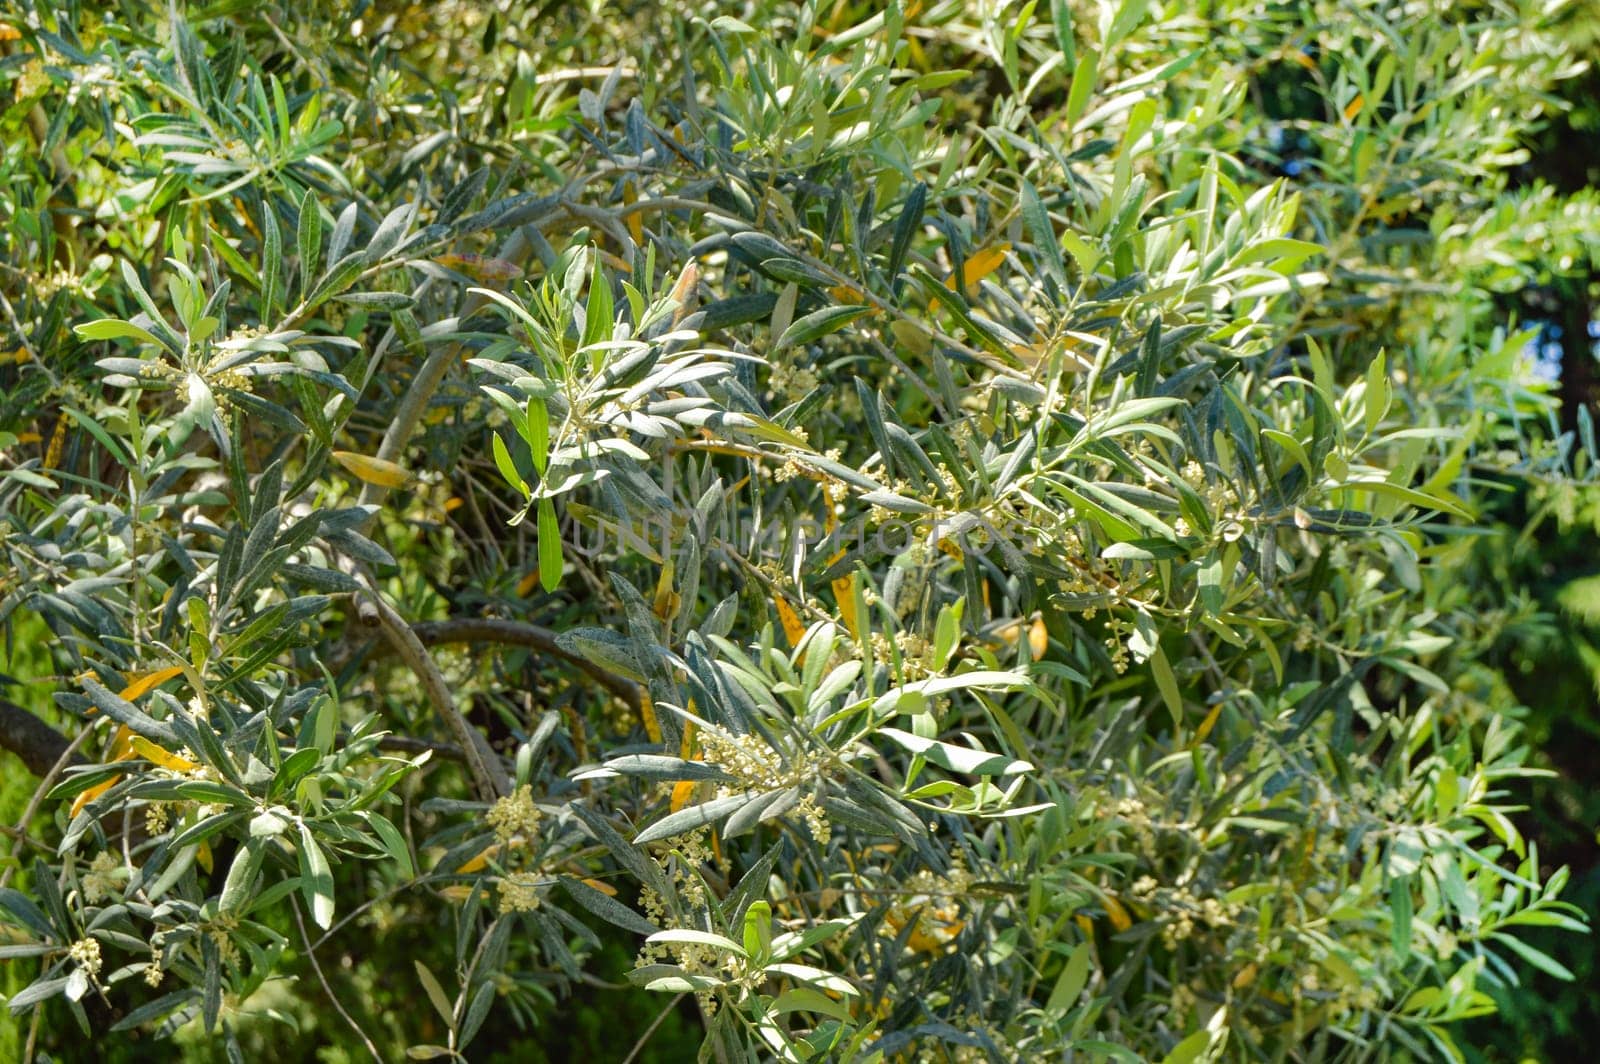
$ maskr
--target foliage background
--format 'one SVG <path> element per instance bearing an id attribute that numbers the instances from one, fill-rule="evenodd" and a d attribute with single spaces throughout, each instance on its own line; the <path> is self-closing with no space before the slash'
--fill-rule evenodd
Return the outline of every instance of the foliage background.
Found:
<path id="1" fill-rule="evenodd" d="M 262 73 L 283 78 L 291 87 L 323 84 L 343 108 L 343 134 L 363 143 L 345 162 L 345 178 L 384 209 L 416 191 L 437 197 L 439 189 L 418 178 L 436 154 L 449 148 L 448 165 L 463 171 L 480 164 L 504 168 L 498 193 L 513 194 L 519 181 L 547 189 L 570 177 L 561 170 L 585 150 L 571 127 L 593 121 L 599 103 L 592 75 L 541 82 L 539 75 L 615 61 L 615 39 L 637 42 L 630 51 L 638 62 L 669 67 L 690 31 L 689 19 L 662 20 L 660 7 L 586 7 L 568 5 L 498 11 L 488 5 L 356 6 L 340 18 L 286 8 L 264 15 L 244 5 L 219 4 L 189 10 L 187 20 L 214 48 L 233 37 L 242 40 Z M 1592 75 L 1551 77 L 1535 57 L 1513 57 L 1507 69 L 1524 71 L 1526 84 L 1509 81 L 1500 86 L 1517 101 L 1503 114 L 1467 109 L 1460 122 L 1417 144 L 1415 185 L 1405 191 L 1423 198 L 1439 189 L 1436 233 L 1447 232 L 1442 205 L 1484 214 L 1482 225 L 1470 220 L 1429 259 L 1417 251 L 1423 264 L 1446 271 L 1469 290 L 1442 298 L 1428 286 L 1431 279 L 1408 273 L 1408 248 L 1415 232 L 1400 204 L 1358 203 L 1347 251 L 1352 252 L 1374 207 L 1387 211 L 1374 226 L 1390 235 L 1359 247 L 1377 277 L 1351 272 L 1328 300 L 1302 314 L 1286 311 L 1295 329 L 1318 336 L 1337 353 L 1343 336 L 1362 328 L 1405 335 L 1407 311 L 1425 316 L 1443 306 L 1463 316 L 1454 335 L 1461 343 L 1484 344 L 1496 326 L 1512 327 L 1529 320 L 1555 322 L 1563 331 L 1534 338 L 1536 352 L 1549 341 L 1564 345 L 1560 386 L 1517 399 L 1530 411 L 1548 411 L 1569 429 L 1578 429 L 1577 411 L 1595 399 L 1588 330 L 1594 300 L 1588 255 L 1595 214 L 1588 193 L 1597 163 L 1574 146 L 1591 145 L 1599 104 Z M 1556 770 L 1550 779 L 1517 785 L 1532 788 L 1532 809 L 1519 818 L 1525 834 L 1539 841 L 1546 865 L 1540 879 L 1564 864 L 1574 871 L 1568 897 L 1593 912 L 1599 898 L 1594 828 L 1599 814 L 1590 777 L 1597 726 L 1596 693 L 1599 688 L 1600 575 L 1591 546 L 1600 518 L 1592 486 L 1575 481 L 1538 449 L 1543 430 L 1536 425 L 1527 438 L 1498 442 L 1516 455 L 1503 486 L 1483 509 L 1497 534 L 1483 536 L 1450 561 L 1465 577 L 1446 601 L 1447 609 L 1476 614 L 1475 628 L 1461 627 L 1466 660 L 1449 665 L 1487 694 L 1480 703 L 1496 713 L 1520 705 L 1536 762 Z M 1334 74 L 1342 89 L 1354 75 L 1332 59 L 1338 42 L 1318 37 L 1338 20 L 1355 16 L 1357 41 L 1383 40 L 1390 10 L 1380 5 L 1301 5 L 1285 7 L 1279 26 L 1254 20 L 1232 9 L 1187 15 L 1175 5 L 1123 5 L 1140 10 L 1125 30 L 1115 8 L 1105 20 L 1090 8 L 1077 12 L 1082 41 L 1144 26 L 1106 77 L 1127 79 L 1181 54 L 1185 42 L 1209 51 L 1198 70 L 1221 58 L 1258 66 L 1246 117 L 1208 131 L 1220 148 L 1254 160 L 1265 176 L 1296 178 L 1360 153 L 1360 141 L 1341 137 L 1337 115 L 1325 115 L 1327 85 L 1307 83 L 1305 72 Z M 385 585 L 411 618 L 431 618 L 486 608 L 511 609 L 560 630 L 582 624 L 590 605 L 581 597 L 540 596 L 529 581 L 542 566 L 528 539 L 458 539 L 443 532 L 451 492 L 467 493 L 453 479 L 434 479 L 416 493 L 421 505 L 403 520 L 386 514 L 377 536 L 402 567 Z M 990 120 L 1024 130 L 1028 119 L 1006 114 L 1004 100 L 1021 87 L 1009 64 L 1026 73 L 1059 46 L 1059 37 L 1040 16 L 1028 41 L 1007 41 L 1004 27 L 1015 24 L 1016 12 L 1005 7 L 946 3 L 908 14 L 908 22 L 932 29 L 925 38 L 912 36 L 924 53 L 915 63 L 928 72 L 983 56 L 979 75 L 947 86 L 924 84 L 924 94 L 939 101 L 941 121 Z M 1571 983 L 1535 976 L 1518 987 L 1493 989 L 1503 1008 L 1499 1016 L 1477 1021 L 1458 1042 L 1488 1059 L 1563 1059 L 1595 1021 L 1583 980 L 1594 973 L 1590 940 L 1553 930 L 1528 937 L 1578 977 Z M 518 1044 L 517 1059 L 527 1059 L 525 1022 L 537 1026 L 540 1050 L 555 1060 L 586 1054 L 597 1059 L 620 1059 L 659 1010 L 654 995 L 629 990 L 604 993 L 580 982 L 558 1006 L 529 993 L 520 1019 L 510 1010 L 494 1009 L 479 1036 L 480 1047 Z M 380 1033 L 386 1048 L 435 1040 L 425 1008 L 421 1031 L 408 1026 L 419 1010 L 416 988 L 386 978 L 418 957 L 442 972 L 452 964 L 436 930 L 415 913 L 401 907 L 376 917 L 375 932 L 343 946 L 340 966 L 368 1027 Z M 103 198 L 100 203 L 46 201 L 69 228 L 102 233 L 107 258 L 65 262 L 56 298 L 40 301 L 64 338 L 64 325 L 134 310 L 127 292 L 113 294 L 119 282 L 110 261 L 117 255 L 132 255 L 150 269 L 160 239 L 116 225 L 117 202 Z M 499 686 L 535 685 L 548 705 L 570 700 L 596 736 L 637 734 L 638 724 L 602 705 L 573 696 L 570 683 L 521 661 L 482 666 L 456 656 L 445 660 L 450 676 L 478 694 L 473 720 L 492 729 L 517 716 L 515 703 L 497 693 Z M 445 414 L 429 421 L 415 468 L 474 476 L 485 497 L 506 494 L 482 445 L 484 404 L 467 381 L 446 394 Z M 93 101 L 99 76 L 115 82 L 116 69 L 29 67 L 25 50 L 9 53 L 5 69 L 18 101 L 6 115 L 8 147 L 40 132 L 29 127 L 32 105 L 43 94 L 75 94 L 74 103 Z M 65 672 L 39 617 L 19 613 L 9 620 L 7 674 L 28 681 L 9 690 L 8 696 L 61 726 L 68 724 L 38 680 Z M 1430 25 L 1497 12 L 1510 27 L 1539 25 L 1543 33 L 1564 35 L 1575 55 L 1592 35 L 1593 14 L 1583 6 L 1462 5 L 1449 11 L 1408 15 Z M 360 1045 L 315 996 L 285 994 L 275 1005 L 294 1015 L 298 1040 L 279 1052 L 333 1059 L 360 1059 Z M 95 177 L 107 181 L 92 106 L 79 109 L 73 124 L 44 131 L 44 140 L 64 145 L 66 167 L 88 176 L 49 195 L 73 197 L 95 195 Z M 68 424 L 58 409 L 53 420 L 32 421 L 41 411 L 38 379 L 19 366 L 7 378 L 9 427 L 19 436 L 34 431 L 34 453 L 47 459 L 54 423 Z M 286 143 L 267 171 L 252 172 L 248 163 L 234 171 L 190 160 L 189 178 L 198 186 L 231 182 L 235 174 L 259 180 L 279 170 L 294 172 L 325 146 L 314 126 L 297 130 L 305 146 Z M 400 382 L 378 379 L 378 398 L 364 402 L 347 425 L 354 452 L 371 454 Z M 136 4 L 115 12 L 68 8 L 57 17 L 87 40 L 120 23 L 150 31 L 160 22 Z M 979 197 L 973 214 L 950 214 L 951 244 L 957 255 L 975 252 L 998 215 L 1014 205 Z M 640 1059 L 679 1060 L 700 1038 L 692 1008 L 675 1010 Z M 632 961 L 634 938 L 594 921 L 602 942 L 588 971 L 595 980 L 621 982 Z M 385 710 L 414 733 L 428 730 L 418 688 L 389 687 Z M 741 160 L 759 176 L 763 162 L 774 168 L 792 146 L 792 131 L 779 127 L 753 139 L 755 162 Z M 1041 117 L 1074 107 L 1071 82 L 1045 74 L 1031 103 Z M 241 1020 L 236 1031 L 249 1058 L 268 1045 L 280 1046 L 288 1027 L 264 1020 Z M 1316 223 L 1349 224 L 1351 203 L 1341 201 L 1341 189 L 1330 188 L 1321 204 L 1307 176 L 1309 213 Z M 46 187 L 32 182 L 34 162 L 7 151 L 13 210 Z M 59 1003 L 51 1005 L 44 1031 L 46 1049 L 70 1058 L 73 1021 Z M 385 881 L 352 860 L 338 870 L 337 896 L 367 895 Z M 33 784 L 7 769 L 0 819 L 15 824 Z M 1030 165 L 1009 157 L 1006 137 L 994 133 L 988 150 L 1008 174 L 996 180 L 1008 196 L 1022 187 L 1009 172 Z M 672 112 L 667 89 L 640 82 L 641 113 L 661 122 Z M 94 444 L 74 430 L 64 457 L 41 467 L 85 469 Z M 321 326 L 335 335 L 364 336 L 366 312 L 328 313 Z M 825 4 L 822 16 L 835 32 L 867 23 L 867 9 Z M 192 1030 L 178 1036 L 192 1059 L 220 1058 L 222 1049 Z M 722 105 L 752 127 L 763 122 L 761 106 L 734 93 Z M 236 213 L 218 212 L 239 228 L 240 246 L 255 246 L 245 230 L 262 214 L 246 203 Z M 872 163 L 886 203 L 901 203 L 904 189 L 890 190 L 893 158 Z M 1201 173 L 1195 161 L 1181 155 L 1165 161 L 1175 186 Z M 0 1058 L 18 1054 L 24 1030 L 0 1025 Z M 79 361 L 70 372 L 90 381 L 92 360 L 106 354 L 83 345 L 72 352 Z M 3 977 L 8 995 L 31 981 L 32 973 L 8 962 Z M 1531 152 L 1513 168 L 1479 158 L 1518 147 Z M 831 371 L 840 376 L 863 364 L 863 354 L 846 349 Z M 1373 687 L 1377 702 L 1402 704 L 1412 691 Z M 623 185 L 601 199 L 612 209 L 640 193 Z M 752 26 L 788 15 L 759 8 L 741 13 Z M 914 416 L 921 399 L 898 394 L 895 415 Z M 587 220 L 607 239 L 605 214 L 574 218 L 568 232 Z M 634 136 L 632 110 L 612 134 L 624 141 Z M 888 156 L 920 146 L 885 142 L 877 147 Z M 751 276 L 748 281 L 764 290 L 783 291 L 771 278 Z M 1447 134 L 1469 128 L 1482 140 L 1471 145 Z M 1101 309 L 1135 318 L 1139 307 L 1132 303 Z M 341 32 L 359 18 L 364 36 L 348 39 Z M 1343 349 L 1348 361 L 1371 352 L 1355 345 Z M 398 164 L 386 146 L 401 143 L 408 147 Z M 1147 685 L 1146 698 L 1157 707 L 1166 697 Z M 1342 247 L 1337 231 L 1310 234 Z M 112 1051 L 136 1055 L 143 1049 L 134 1042 Z M 742 39 L 738 29 L 725 29 L 724 44 Z M 1363 112 L 1348 94 L 1334 103 Z M 278 209 L 294 209 L 293 198 L 280 194 Z M 37 277 L 48 276 L 37 261 L 25 265 Z M 986 294 L 1006 310 L 1004 291 Z M 1119 115 L 1102 118 L 1119 135 Z M 1204 682 L 1184 674 L 1185 691 Z M 909 100 L 890 105 L 886 113 L 900 113 Z M 665 249 L 678 234 L 659 234 Z M 468 579 L 430 579 L 443 572 Z M 1060 644 L 1067 629 L 1048 633 Z M 470 259 L 452 263 L 472 271 Z M 1504 474 L 1486 468 L 1485 480 Z M 380 41 L 374 54 L 363 41 Z M 1457 203 L 1458 180 L 1467 191 Z M 342 681 L 356 673 L 336 669 Z M 450 136 L 435 140 L 442 125 Z M 1115 921 L 1109 908 L 1099 919 Z M 94 1015 L 97 1025 L 113 1017 Z M 574 749 L 573 762 L 587 760 Z M 251 196 L 252 184 L 237 189 Z"/>

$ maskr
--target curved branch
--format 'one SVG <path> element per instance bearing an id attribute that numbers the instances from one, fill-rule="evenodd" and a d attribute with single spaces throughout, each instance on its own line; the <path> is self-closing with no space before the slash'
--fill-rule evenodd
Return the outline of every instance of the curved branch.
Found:
<path id="1" fill-rule="evenodd" d="M 461 749 L 468 769 L 481 796 L 490 802 L 509 793 L 512 789 L 510 777 L 485 737 L 468 723 L 457 708 L 446 681 L 415 631 L 374 588 L 361 595 L 374 608 L 385 636 L 396 653 L 419 679 L 430 701 Z"/>
<path id="2" fill-rule="evenodd" d="M 70 747 L 70 741 L 27 709 L 0 697 L 0 748 L 8 751 L 19 757 L 32 775 L 43 778 Z"/>
<path id="3" fill-rule="evenodd" d="M 569 662 L 616 696 L 635 708 L 639 707 L 642 691 L 636 683 L 603 668 L 560 645 L 554 632 L 530 623 L 505 619 L 467 618 L 418 623 L 412 628 L 424 646 L 469 642 L 495 643 L 528 647 Z"/>

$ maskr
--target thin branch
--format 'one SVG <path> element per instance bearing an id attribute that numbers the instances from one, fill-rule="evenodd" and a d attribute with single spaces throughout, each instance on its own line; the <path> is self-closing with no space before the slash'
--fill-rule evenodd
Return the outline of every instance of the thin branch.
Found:
<path id="1" fill-rule="evenodd" d="M 481 797 L 490 802 L 511 792 L 511 780 L 486 738 L 466 721 L 456 706 L 447 682 L 414 630 L 375 589 L 369 589 L 362 597 L 374 610 L 381 627 L 392 648 L 420 680 L 430 701 L 461 749 L 467 766 Z"/>
<path id="2" fill-rule="evenodd" d="M 375 1061 L 381 1062 L 383 1058 L 364 1030 L 345 1009 L 333 991 L 318 961 L 303 922 L 298 899 L 291 896 L 292 908 L 301 940 L 306 948 L 306 956 L 326 995 L 336 1011 L 355 1032 L 361 1040 Z"/>
<path id="3" fill-rule="evenodd" d="M 40 805 L 63 771 L 76 757 L 76 751 L 91 733 L 91 729 L 86 728 L 61 750 L 55 760 L 42 775 L 39 785 L 35 789 L 16 825 L 16 833 L 25 836 L 28 825 L 36 814 Z M 4 888 L 20 864 L 19 862 L 7 867 L 0 875 L 0 888 Z M 53 730 L 39 722 L 42 727 L 54 734 Z"/>
<path id="4" fill-rule="evenodd" d="M 379 459 L 399 464 L 428 406 L 449 368 L 459 362 L 461 345 L 453 343 L 439 346 L 426 358 L 409 385 L 390 421 L 377 453 Z M 496 257 L 514 263 L 520 263 L 531 251 L 532 245 L 520 226 L 501 246 Z M 390 489 L 367 481 L 363 486 L 360 503 L 364 505 L 379 505 Z M 465 300 L 459 320 L 464 321 L 489 301 L 485 297 L 473 292 Z M 356 529 L 363 532 L 370 519 Z"/>
<path id="5" fill-rule="evenodd" d="M 554 632 L 530 623 L 506 619 L 465 618 L 419 623 L 413 626 L 414 633 L 425 647 L 454 643 L 495 643 L 528 647 L 569 662 L 632 707 L 638 707 L 642 693 L 638 685 L 632 681 L 609 671 L 560 645 Z"/>
<path id="6" fill-rule="evenodd" d="M 658 1028 L 676 1008 L 686 994 L 679 993 L 671 1000 L 639 1037 L 627 1057 L 623 1059 L 622 1064 L 632 1064 L 636 1060 Z"/>
<path id="7" fill-rule="evenodd" d="M 388 751 L 410 753 L 431 752 L 438 757 L 463 763 L 466 759 L 461 748 L 455 745 L 395 734 L 381 736 L 378 742 L 378 749 Z"/>

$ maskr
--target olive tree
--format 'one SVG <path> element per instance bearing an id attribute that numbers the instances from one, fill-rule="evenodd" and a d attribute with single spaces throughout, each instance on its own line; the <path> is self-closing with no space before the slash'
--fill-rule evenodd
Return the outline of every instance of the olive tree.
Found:
<path id="1" fill-rule="evenodd" d="M 520 4 L 23 6 L 6 23 L 5 322 L 0 612 L 16 672 L 0 735 L 32 773 L 0 894 L 13 1015 L 76 1022 L 102 1047 L 126 1031 L 213 1035 L 235 1056 L 296 997 L 324 1010 L 313 1035 L 378 1058 L 467 1058 L 554 1014 L 617 942 L 637 956 L 627 980 L 702 1025 L 705 1060 L 1457 1058 L 1452 1023 L 1493 1009 L 1486 990 L 1559 965 L 1516 937 L 1522 926 L 1584 927 L 1512 817 L 1527 757 L 1508 690 L 1474 660 L 1493 623 L 1458 576 L 1485 493 L 1510 476 L 1592 485 L 1594 433 L 1559 434 L 1549 394 L 1496 301 L 1541 268 L 1540 250 L 1596 232 L 1594 203 L 1512 183 L 1523 138 L 1574 72 L 1558 4 L 999 2 L 749 4 L 707 22 L 688 4 L 522 10 Z M 431 942 L 344 970 L 326 956 L 410 922 Z"/>

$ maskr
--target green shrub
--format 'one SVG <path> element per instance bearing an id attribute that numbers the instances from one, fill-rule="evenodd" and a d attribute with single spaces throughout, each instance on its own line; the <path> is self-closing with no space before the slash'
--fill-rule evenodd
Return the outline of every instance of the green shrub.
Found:
<path id="1" fill-rule="evenodd" d="M 1465 573 L 1485 499 L 1511 476 L 1592 486 L 1594 432 L 1557 433 L 1551 396 L 1494 303 L 1597 230 L 1594 198 L 1507 184 L 1522 143 L 1573 72 L 1559 5 L 1507 2 L 1421 11 L 1370 0 L 1275 5 L 918 3 L 869 6 L 755 4 L 707 23 L 686 6 L 396 5 L 22 6 L 3 66 L 5 348 L 0 542 L 6 635 L 50 629 L 16 680 L 52 694 L 67 735 L 41 740 L 9 706 L 3 738 L 39 776 L 44 816 L 13 835 L 0 954 L 33 978 L 8 1001 L 52 1053 L 133 1051 L 130 1038 L 178 1034 L 192 1055 L 253 1053 L 283 1037 L 341 1059 L 489 1056 L 582 1006 L 572 1054 L 623 1056 L 661 1034 L 714 1060 L 1321 1059 L 1454 1059 L 1453 1024 L 1494 1010 L 1492 991 L 1559 964 L 1518 937 L 1525 927 L 1584 928 L 1511 816 L 1528 775 L 1515 697 L 1477 658 L 1499 631 Z M 594 994 L 632 954 L 616 1013 Z"/>

